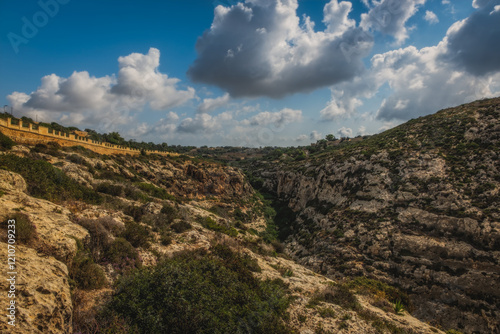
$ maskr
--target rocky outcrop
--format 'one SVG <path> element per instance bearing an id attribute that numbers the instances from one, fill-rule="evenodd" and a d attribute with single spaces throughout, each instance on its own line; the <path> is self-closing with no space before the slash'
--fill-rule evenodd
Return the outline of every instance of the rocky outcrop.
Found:
<path id="1" fill-rule="evenodd" d="M 26 213 L 35 226 L 39 241 L 47 247 L 51 249 L 51 253 L 57 258 L 65 262 L 71 259 L 77 253 L 77 246 L 75 238 L 82 240 L 88 237 L 88 232 L 79 225 L 73 223 L 70 219 L 71 212 L 66 208 L 45 200 L 34 198 L 26 194 L 26 183 L 22 177 L 18 174 L 3 170 L 0 170 L 0 189 L 4 194 L 0 198 L 0 212 L 4 218 L 16 212 Z"/>
<path id="2" fill-rule="evenodd" d="M 441 111 L 437 114 L 411 121 L 401 126 L 359 142 L 333 148 L 320 155 L 311 154 L 305 162 L 254 163 L 246 168 L 254 171 L 254 176 L 264 179 L 264 187 L 293 210 L 294 216 L 283 228 L 288 229 L 287 248 L 298 262 L 332 278 L 364 275 L 395 284 L 409 293 L 414 303 L 413 315 L 422 320 L 470 333 L 500 333 L 500 155 L 500 99 L 492 99 Z"/>
<path id="3" fill-rule="evenodd" d="M 72 306 L 70 288 L 68 280 L 68 270 L 65 264 L 51 257 L 41 256 L 34 250 L 25 246 L 16 245 L 16 278 L 15 301 L 16 308 L 15 319 L 15 326 L 10 326 L 6 320 L 6 310 L 11 300 L 6 293 L 9 289 L 5 270 L 2 270 L 0 285 L 0 304 L 5 315 L 1 317 L 5 320 L 0 322 L 0 333 L 16 333 L 51 334 L 72 333 Z M 7 264 L 7 243 L 0 243 L 0 263 Z"/>

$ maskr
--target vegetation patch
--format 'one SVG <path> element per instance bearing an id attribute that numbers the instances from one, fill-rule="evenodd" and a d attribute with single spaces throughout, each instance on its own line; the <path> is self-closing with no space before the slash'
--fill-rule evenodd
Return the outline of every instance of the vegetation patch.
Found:
<path id="1" fill-rule="evenodd" d="M 257 333 L 291 333 L 283 320 L 288 318 L 287 309 L 290 302 L 287 289 L 282 281 L 258 280 L 240 260 L 240 255 L 234 252 L 227 247 L 219 245 L 212 249 L 213 253 L 201 250 L 180 253 L 170 259 L 165 260 L 154 267 L 143 268 L 119 280 L 115 294 L 99 318 L 101 330 L 106 333 L 123 332 L 123 328 L 116 328 L 115 319 L 125 319 L 128 332 L 145 333 Z"/>
<path id="2" fill-rule="evenodd" d="M 367 278 L 363 276 L 361 277 L 357 277 L 348 282 L 346 285 L 357 292 L 376 296 L 381 298 L 386 299 L 395 305 L 398 304 L 398 308 L 394 307 L 395 312 L 397 313 L 401 312 L 404 308 L 405 310 L 411 309 L 411 304 L 408 295 L 404 292 L 394 287 L 380 281 L 372 279 Z"/>
<path id="3" fill-rule="evenodd" d="M 0 133 L 0 151 L 4 151 L 9 150 L 15 145 L 15 143 L 12 139 L 1 132 Z"/>
<path id="4" fill-rule="evenodd" d="M 8 221 L 11 220 L 15 220 L 15 239 L 17 243 L 24 244 L 28 244 L 35 239 L 37 239 L 36 227 L 27 215 L 19 212 L 8 216 L 3 218 L 5 218 L 1 225 L 1 230 L 7 230 L 9 224 Z M 7 240 L 7 233 L 4 231 L 2 231 L 2 240 L 6 242 Z"/>
<path id="5" fill-rule="evenodd" d="M 160 199 L 166 200 L 170 200 L 175 201 L 176 199 L 173 195 L 169 194 L 165 189 L 157 187 L 151 184 L 147 183 L 137 183 L 138 188 L 140 189 L 149 195 Z"/>
<path id="6" fill-rule="evenodd" d="M 94 204 L 98 204 L 102 202 L 102 197 L 92 189 L 87 188 L 77 183 L 60 170 L 49 163 L 41 160 L 35 160 L 27 158 L 23 158 L 10 154 L 0 155 L 0 167 L 20 174 L 26 181 L 29 193 L 33 196 L 55 202 L 61 202 L 67 200 L 82 200 L 88 203 Z"/>
<path id="7" fill-rule="evenodd" d="M 197 216 L 197 222 L 207 229 L 226 234 L 230 236 L 235 237 L 238 235 L 238 231 L 233 227 L 229 227 L 219 224 L 212 218 L 208 216 L 206 217 Z"/>

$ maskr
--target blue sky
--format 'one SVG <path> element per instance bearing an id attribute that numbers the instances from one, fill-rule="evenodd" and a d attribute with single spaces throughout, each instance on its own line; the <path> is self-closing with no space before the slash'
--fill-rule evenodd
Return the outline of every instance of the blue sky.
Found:
<path id="1" fill-rule="evenodd" d="M 337 137 L 376 133 L 410 119 L 432 113 L 442 108 L 500 94 L 500 0 L 389 0 L 325 1 L 321 0 L 173 1 L 107 1 L 41 0 L 37 1 L 0 1 L 0 103 L 14 107 L 15 116 L 27 115 L 40 120 L 95 129 L 102 132 L 119 131 L 127 138 L 181 145 L 291 146 L 306 145 L 332 133 Z"/>

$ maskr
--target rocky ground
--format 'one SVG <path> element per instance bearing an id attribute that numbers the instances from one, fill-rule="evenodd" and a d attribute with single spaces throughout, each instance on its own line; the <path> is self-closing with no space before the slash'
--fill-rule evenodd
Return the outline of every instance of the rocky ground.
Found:
<path id="1" fill-rule="evenodd" d="M 405 310 L 396 311 L 392 300 L 384 291 L 394 291 L 389 286 L 376 284 L 372 281 L 354 283 L 342 280 L 334 280 L 304 267 L 283 254 L 280 243 L 265 242 L 267 205 L 255 192 L 238 169 L 206 161 L 188 158 L 142 157 L 105 157 L 81 149 L 69 150 L 39 146 L 27 147 L 18 145 L 0 154 L 0 211 L 3 221 L 16 214 L 23 214 L 35 227 L 27 242 L 19 242 L 17 252 L 18 278 L 16 295 L 18 308 L 16 328 L 9 327 L 5 322 L 0 323 L 0 330 L 12 333 L 63 333 L 86 332 L 85 324 L 95 321 L 93 317 L 99 308 L 114 292 L 114 282 L 126 273 L 124 266 L 154 266 L 161 258 L 186 249 L 207 248 L 216 243 L 223 243 L 240 252 L 246 253 L 256 260 L 260 269 L 254 274 L 262 278 L 279 278 L 287 284 L 293 297 L 287 322 L 292 330 L 298 333 L 440 333 L 439 329 L 416 319 Z M 117 245 L 133 247 L 127 250 L 138 262 L 131 263 L 112 259 L 110 250 Z M 311 255 L 306 258 L 297 256 L 302 262 L 321 272 L 312 262 L 321 257 Z M 295 256 L 299 249 L 307 248 L 291 243 L 287 246 Z M 1 290 L 8 289 L 2 269 Z M 8 302 L 6 294 L 0 294 L 0 306 Z M 0 262 L 6 263 L 6 252 L 1 251 Z M 2 235 L 0 247 L 6 249 L 6 239 Z M 347 301 L 335 297 L 343 290 Z M 86 273 L 99 280 L 90 282 Z M 40 191 L 40 183 L 46 187 Z"/>
<path id="2" fill-rule="evenodd" d="M 447 329 L 452 328 L 468 333 L 500 333 L 500 99 L 491 99 L 444 110 L 433 115 L 417 119 L 385 132 L 355 143 L 347 141 L 341 145 L 311 152 L 305 160 L 295 161 L 285 155 L 274 161 L 263 159 L 244 162 L 243 166 L 262 190 L 275 196 L 277 207 L 284 208 L 281 227 L 288 253 L 299 263 L 330 278 L 338 280 L 346 277 L 365 276 L 379 279 L 398 286 L 409 294 L 413 304 L 412 315 L 421 320 Z"/>

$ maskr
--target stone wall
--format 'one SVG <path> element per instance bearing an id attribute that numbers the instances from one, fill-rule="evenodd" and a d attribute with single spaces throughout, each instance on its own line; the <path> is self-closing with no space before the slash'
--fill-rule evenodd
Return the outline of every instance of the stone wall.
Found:
<path id="1" fill-rule="evenodd" d="M 100 142 L 71 133 L 66 133 L 53 130 L 46 127 L 18 120 L 18 124 L 16 124 L 16 120 L 11 118 L 0 119 L 0 131 L 18 143 L 30 145 L 42 144 L 46 144 L 51 142 L 55 142 L 64 147 L 71 146 L 81 146 L 101 154 L 121 154 L 140 155 L 140 150 L 112 144 L 105 142 Z M 145 150 L 147 154 L 179 155 L 175 153 L 165 152 L 149 150 Z"/>

